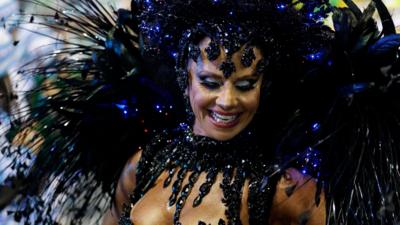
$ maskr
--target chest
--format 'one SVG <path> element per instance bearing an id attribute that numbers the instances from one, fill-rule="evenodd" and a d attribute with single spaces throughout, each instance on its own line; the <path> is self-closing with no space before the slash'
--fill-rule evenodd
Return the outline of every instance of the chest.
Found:
<path id="1" fill-rule="evenodd" d="M 152 225 L 156 224 L 161 225 L 174 224 L 174 216 L 176 216 L 176 211 L 179 210 L 179 222 L 184 225 L 213 224 L 227 224 L 228 219 L 226 213 L 227 206 L 224 202 L 224 192 L 220 185 L 223 181 L 223 177 L 222 173 L 218 173 L 213 184 L 206 195 L 202 199 L 199 205 L 193 204 L 204 189 L 202 186 L 207 180 L 207 173 L 200 173 L 196 181 L 187 195 L 184 203 L 180 209 L 178 205 L 179 200 L 179 196 L 175 204 L 170 204 L 171 198 L 171 194 L 176 186 L 174 185 L 178 175 L 176 174 L 173 178 L 170 185 L 164 187 L 165 180 L 168 179 L 168 172 L 164 172 L 159 177 L 152 188 L 132 207 L 130 217 L 131 221 L 136 225 Z M 246 181 L 242 188 L 241 192 L 240 217 L 240 221 L 245 225 L 249 224 L 247 203 L 248 191 L 248 182 Z M 190 172 L 185 175 L 181 187 L 183 190 L 187 185 L 191 176 Z"/>
<path id="2" fill-rule="evenodd" d="M 179 198 L 171 205 L 171 198 L 175 184 L 178 179 L 179 173 L 173 176 L 169 185 L 164 185 L 169 176 L 167 171 L 164 171 L 158 178 L 152 187 L 132 207 L 130 213 L 130 220 L 136 225 L 169 225 L 173 224 L 196 225 L 219 225 L 228 224 L 229 217 L 233 214 L 227 213 L 231 207 L 226 200 L 226 194 L 223 189 L 224 178 L 222 173 L 217 173 L 214 180 L 207 193 L 202 199 L 201 204 L 194 204 L 199 195 L 204 191 L 204 184 L 209 178 L 205 172 L 199 174 L 198 178 L 187 195 L 183 204 L 178 204 Z M 322 192 L 319 197 L 320 199 L 317 205 L 315 201 L 316 197 L 316 184 L 314 179 L 301 175 L 296 169 L 289 169 L 285 172 L 287 176 L 282 176 L 277 183 L 271 204 L 269 216 L 267 220 L 270 225 L 288 225 L 297 224 L 320 225 L 324 224 L 325 218 L 325 200 Z M 246 179 L 238 192 L 240 204 L 233 207 L 237 209 L 239 224 L 249 225 L 249 181 Z M 183 190 L 190 181 L 192 173 L 188 172 L 183 179 L 181 186 Z M 179 216 L 178 220 L 175 218 L 178 210 Z M 178 205 L 182 206 L 180 209 Z"/>

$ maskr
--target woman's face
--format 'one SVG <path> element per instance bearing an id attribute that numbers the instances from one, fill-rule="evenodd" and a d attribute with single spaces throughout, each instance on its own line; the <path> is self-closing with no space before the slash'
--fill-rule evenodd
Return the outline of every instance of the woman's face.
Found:
<path id="1" fill-rule="evenodd" d="M 256 57 L 249 68 L 242 65 L 241 60 L 243 48 L 233 54 L 232 59 L 236 69 L 228 78 L 224 77 L 223 72 L 219 69 L 219 65 L 226 60 L 226 56 L 222 48 L 219 57 L 213 61 L 209 61 L 205 49 L 210 43 L 210 38 L 205 38 L 199 44 L 201 55 L 197 61 L 190 60 L 188 64 L 189 78 L 189 83 L 187 91 L 192 109 L 195 115 L 195 120 L 193 130 L 195 134 L 209 137 L 218 140 L 223 141 L 231 139 L 239 133 L 250 123 L 254 116 L 259 105 L 260 92 L 262 80 L 262 76 L 256 73 L 256 66 L 262 57 L 259 49 L 253 48 L 254 53 Z"/>

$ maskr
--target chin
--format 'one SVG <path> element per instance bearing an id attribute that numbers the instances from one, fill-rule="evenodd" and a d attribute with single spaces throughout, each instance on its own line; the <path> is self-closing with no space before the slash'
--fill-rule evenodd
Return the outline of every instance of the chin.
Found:
<path id="1" fill-rule="evenodd" d="M 208 136 L 211 138 L 219 141 L 229 141 L 229 140 L 234 138 L 239 132 L 236 132 L 232 131 L 230 132 L 213 132 L 212 135 Z"/>

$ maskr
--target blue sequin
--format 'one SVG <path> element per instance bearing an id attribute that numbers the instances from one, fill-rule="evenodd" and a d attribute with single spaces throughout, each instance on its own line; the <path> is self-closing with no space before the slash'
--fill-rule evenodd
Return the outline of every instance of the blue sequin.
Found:
<path id="1" fill-rule="evenodd" d="M 282 10 L 286 8 L 286 5 L 281 3 L 277 5 L 277 9 Z"/>
<path id="2" fill-rule="evenodd" d="M 312 131 L 314 131 L 315 133 L 315 131 L 319 130 L 320 126 L 321 125 L 317 122 L 313 124 L 312 125 Z"/>

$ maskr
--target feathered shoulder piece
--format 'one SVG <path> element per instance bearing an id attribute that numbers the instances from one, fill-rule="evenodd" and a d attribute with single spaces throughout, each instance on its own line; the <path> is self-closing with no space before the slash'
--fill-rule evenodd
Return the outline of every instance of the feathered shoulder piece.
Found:
<path id="1" fill-rule="evenodd" d="M 128 158 L 145 143 L 152 132 L 159 127 L 167 128 L 175 124 L 176 101 L 171 102 L 171 95 L 156 83 L 151 74 L 157 73 L 157 68 L 152 71 L 146 69 L 146 61 L 140 56 L 138 27 L 133 14 L 125 10 L 111 11 L 95 0 L 73 1 L 57 1 L 57 4 L 33 0 L 37 7 L 43 7 L 48 14 L 39 14 L 25 15 L 28 23 L 34 23 L 48 27 L 58 31 L 59 36 L 52 37 L 59 49 L 36 60 L 42 62 L 40 67 L 31 68 L 27 66 L 18 72 L 26 78 L 37 80 L 37 86 L 26 94 L 29 105 L 21 119 L 11 121 L 11 128 L 7 134 L 9 144 L 2 146 L 2 157 L 11 163 L 8 169 L 1 172 L 5 180 L 1 187 L 0 209 L 4 209 L 14 198 L 16 206 L 7 209 L 14 217 L 16 221 L 34 222 L 40 224 L 51 224 L 55 221 L 63 221 L 63 224 L 90 223 L 101 217 L 103 211 L 109 204 L 109 198 L 114 182 L 118 180 L 119 173 Z"/>
<path id="2" fill-rule="evenodd" d="M 318 131 L 313 134 L 314 139 L 312 147 L 320 150 L 323 154 L 319 180 L 325 187 L 328 202 L 327 206 L 328 224 L 397 224 L 400 220 L 399 216 L 400 208 L 399 182 L 400 178 L 399 167 L 400 160 L 399 153 L 400 128 L 399 123 L 400 108 L 399 57 L 400 35 L 396 34 L 394 24 L 386 7 L 380 0 L 373 0 L 363 12 L 351 1 L 346 1 L 348 8 L 334 8 L 333 13 L 333 21 L 335 32 L 335 36 L 330 53 L 326 60 L 326 69 L 322 74 L 307 77 L 304 82 L 305 87 L 303 91 L 304 97 L 301 110 L 308 119 L 300 121 L 317 121 Z M 381 32 L 372 16 L 376 10 L 379 14 L 383 27 Z"/>

